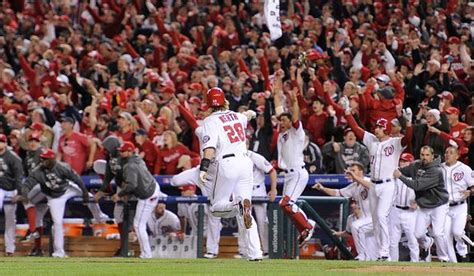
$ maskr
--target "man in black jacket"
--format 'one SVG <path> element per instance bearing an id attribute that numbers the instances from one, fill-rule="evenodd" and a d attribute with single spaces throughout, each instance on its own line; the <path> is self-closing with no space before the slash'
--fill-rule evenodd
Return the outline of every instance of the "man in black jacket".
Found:
<path id="1" fill-rule="evenodd" d="M 135 147 L 133 143 L 127 141 L 122 144 L 118 150 L 120 151 L 120 155 L 124 162 L 123 171 L 122 186 L 120 192 L 116 193 L 112 198 L 113 202 L 118 202 L 120 200 L 128 200 L 128 196 L 132 195 L 136 196 L 138 200 L 133 225 L 140 244 L 140 258 L 151 258 L 152 254 L 148 235 L 146 230 L 147 222 L 150 218 L 154 209 L 158 202 L 158 198 L 160 194 L 160 188 L 157 182 L 147 168 L 145 163 L 140 156 L 135 153 Z"/>
<path id="2" fill-rule="evenodd" d="M 55 152 L 51 149 L 45 148 L 40 156 L 41 160 L 41 165 L 36 167 L 29 175 L 21 189 L 21 195 L 26 199 L 30 194 L 30 190 L 39 183 L 42 193 L 46 194 L 54 228 L 54 252 L 51 256 L 61 258 L 67 257 L 64 250 L 64 242 L 63 219 L 66 203 L 70 198 L 82 195 L 84 202 L 89 202 L 93 199 L 91 194 L 87 190 L 85 185 L 80 176 L 73 171 L 68 164 L 55 160 L 56 156 Z M 108 220 L 108 216 L 103 213 L 97 203 L 88 203 L 88 206 L 95 219 L 102 223 Z"/>
<path id="3" fill-rule="evenodd" d="M 440 165 L 440 158 L 434 159 L 434 152 L 432 148 L 428 146 L 422 146 L 420 154 L 421 160 L 416 161 L 408 166 L 394 171 L 394 177 L 399 179 L 406 185 L 415 191 L 415 200 L 418 205 L 415 234 L 422 249 L 420 260 L 431 261 L 430 249 L 434 242 L 436 242 L 437 254 L 439 259 L 445 262 L 449 261 L 447 246 L 447 240 L 444 233 L 446 219 L 448 212 L 448 193 L 445 187 L 443 175 Z M 427 230 L 431 223 L 433 238 L 426 236 Z"/>
<path id="4" fill-rule="evenodd" d="M 12 151 L 7 148 L 7 138 L 4 134 L 0 134 L 0 211 L 3 207 L 5 216 L 5 246 L 6 256 L 13 256 L 15 249 L 15 236 L 16 214 L 16 204 L 3 204 L 4 198 L 9 198 L 11 199 L 15 197 L 16 193 L 20 188 L 23 175 L 22 163 L 20 158 Z"/>

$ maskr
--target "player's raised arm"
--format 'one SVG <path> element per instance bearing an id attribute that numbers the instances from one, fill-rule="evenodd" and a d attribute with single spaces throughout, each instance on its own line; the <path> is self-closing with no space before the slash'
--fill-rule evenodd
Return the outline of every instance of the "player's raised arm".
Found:
<path id="1" fill-rule="evenodd" d="M 365 130 L 360 127 L 355 120 L 351 112 L 349 101 L 346 97 L 345 97 L 341 99 L 341 106 L 345 111 L 345 117 L 347 121 L 349 126 L 354 132 L 357 138 L 361 140 L 364 138 Z"/>
<path id="2" fill-rule="evenodd" d="M 404 147 L 411 143 L 413 136 L 412 117 L 413 114 L 411 109 L 410 108 L 406 108 L 408 109 L 403 110 L 403 116 L 406 121 L 406 132 L 404 137 L 402 138 L 401 143 Z"/>
<path id="3" fill-rule="evenodd" d="M 290 97 L 292 105 L 292 122 L 294 127 L 297 128 L 299 127 L 294 125 L 299 121 L 300 110 L 297 99 L 298 90 L 299 89 L 295 87 L 288 93 L 290 93 Z"/>
<path id="4" fill-rule="evenodd" d="M 277 117 L 284 112 L 284 110 L 281 101 L 282 91 L 283 87 L 282 80 L 284 76 L 284 71 L 282 70 L 278 70 L 275 74 L 276 79 L 274 81 L 272 85 L 272 92 L 274 100 L 275 108 L 275 112 Z"/>

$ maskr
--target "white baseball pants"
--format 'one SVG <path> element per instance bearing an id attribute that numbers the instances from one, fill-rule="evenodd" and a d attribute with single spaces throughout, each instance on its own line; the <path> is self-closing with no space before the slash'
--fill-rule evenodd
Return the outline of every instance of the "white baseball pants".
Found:
<path id="1" fill-rule="evenodd" d="M 146 199 L 138 199 L 133 225 L 139 242 L 141 254 L 140 253 L 140 258 L 152 258 L 151 248 L 147 231 L 146 232 L 147 223 L 151 216 L 156 205 L 157 205 L 160 194 L 160 188 L 157 182 L 155 190 L 152 196 Z"/>
<path id="2" fill-rule="evenodd" d="M 64 249 L 64 239 L 63 220 L 66 202 L 71 198 L 77 196 L 82 196 L 82 191 L 77 184 L 71 182 L 64 194 L 58 198 L 54 198 L 47 196 L 48 201 L 48 205 L 52 217 L 54 230 L 54 242 L 53 246 L 54 248 L 53 257 L 65 257 L 66 255 Z M 93 216 L 96 220 L 101 221 L 108 219 L 108 216 L 102 212 L 98 204 L 96 203 L 88 203 L 87 205 Z M 93 195 L 89 193 L 89 197 L 90 201 L 94 201 Z"/>
<path id="3" fill-rule="evenodd" d="M 432 224 L 432 233 L 436 244 L 438 259 L 445 261 L 449 260 L 448 254 L 447 243 L 447 239 L 445 236 L 445 226 L 446 218 L 448 214 L 448 204 L 444 204 L 435 208 L 421 208 L 421 207 L 417 209 L 417 214 L 415 230 L 415 236 L 418 240 L 419 244 L 422 248 L 427 249 L 429 245 L 429 240 L 426 235 L 428 227 Z"/>
<path id="4" fill-rule="evenodd" d="M 457 261 L 456 255 L 453 243 L 453 237 L 456 243 L 456 250 L 460 256 L 466 256 L 468 253 L 468 249 L 466 244 L 462 238 L 464 234 L 464 229 L 466 224 L 467 216 L 467 210 L 468 208 L 466 203 L 450 207 L 449 207 L 445 225 L 445 233 L 447 237 L 447 244 L 448 254 L 450 261 L 456 263 Z"/>
<path id="5" fill-rule="evenodd" d="M 377 243 L 377 249 L 378 257 L 389 257 L 390 253 L 389 249 L 390 243 L 388 225 L 388 219 L 393 202 L 395 194 L 395 186 L 393 181 L 380 184 L 375 184 L 369 191 L 369 200 L 373 223 L 374 227 L 374 231 Z"/>
<path id="6" fill-rule="evenodd" d="M 373 230 L 373 223 L 371 217 L 366 216 L 358 219 L 353 222 L 351 226 L 351 231 L 358 254 L 357 259 L 364 261 L 369 261 L 377 259 L 377 248 L 376 239 Z"/>
<path id="7" fill-rule="evenodd" d="M 213 215 L 220 217 L 228 217 L 235 216 L 239 225 L 239 233 L 248 247 L 248 252 L 246 255 L 251 259 L 257 259 L 262 258 L 262 251 L 256 223 L 252 215 L 252 225 L 250 229 L 245 228 L 242 215 L 238 207 L 240 202 L 246 199 L 251 200 L 253 189 L 253 163 L 249 157 L 245 154 L 237 154 L 231 157 L 218 159 L 215 175 L 210 175 L 214 181 L 214 185 L 211 194 L 211 205 L 210 210 Z M 232 201 L 229 200 L 232 196 Z"/>
<path id="8" fill-rule="evenodd" d="M 205 228 L 206 244 L 206 252 L 217 255 L 219 251 L 220 234 L 222 227 L 221 218 L 216 216 L 212 215 L 208 208 L 205 208 L 207 224 L 207 227 Z M 200 187 L 203 196 L 207 196 L 209 200 L 213 201 L 212 200 L 213 181 L 208 181 L 205 183 L 200 183 L 199 176 L 199 167 L 194 167 L 194 168 L 184 171 L 172 177 L 171 182 L 172 186 L 180 186 L 192 183 Z"/>
<path id="9" fill-rule="evenodd" d="M 29 192 L 27 196 L 28 200 L 28 201 L 24 206 L 25 210 L 34 206 L 36 210 L 36 219 L 35 223 L 36 227 L 43 227 L 43 220 L 48 210 L 48 206 L 47 204 L 39 203 L 45 199 L 46 199 L 46 195 L 41 191 L 41 188 L 39 184 L 36 184 Z"/>
<path id="10" fill-rule="evenodd" d="M 391 261 L 399 261 L 399 244 L 401 239 L 402 233 L 405 233 L 408 241 L 408 245 L 410 252 L 410 258 L 411 262 L 419 262 L 419 247 L 418 242 L 415 236 L 415 229 L 416 219 L 417 215 L 416 210 L 411 209 L 405 210 L 400 209 L 394 206 L 390 213 L 389 227 L 390 231 L 390 257 Z"/>
<path id="11" fill-rule="evenodd" d="M 0 211 L 3 207 L 5 219 L 5 230 L 4 234 L 5 242 L 5 253 L 15 253 L 16 225 L 16 215 L 17 203 L 12 203 L 4 204 L 4 199 L 12 200 L 14 196 L 16 196 L 17 192 L 16 190 L 10 191 L 6 191 L 0 188 Z"/>

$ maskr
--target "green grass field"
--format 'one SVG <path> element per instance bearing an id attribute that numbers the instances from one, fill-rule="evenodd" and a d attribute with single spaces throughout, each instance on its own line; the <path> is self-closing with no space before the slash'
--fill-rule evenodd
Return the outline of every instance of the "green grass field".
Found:
<path id="1" fill-rule="evenodd" d="M 266 260 L 260 263 L 249 262 L 244 260 L 224 259 L 207 260 L 201 259 L 196 260 L 176 259 L 154 259 L 150 260 L 111 258 L 74 258 L 62 259 L 17 257 L 13 258 L 0 258 L 0 275 L 109 275 L 236 275 L 322 275 L 326 274 L 333 275 L 357 275 L 369 273 L 375 275 L 474 275 L 474 264 L 458 264 L 424 263 L 413 264 L 409 263 L 387 263 L 343 261 L 307 260 Z"/>

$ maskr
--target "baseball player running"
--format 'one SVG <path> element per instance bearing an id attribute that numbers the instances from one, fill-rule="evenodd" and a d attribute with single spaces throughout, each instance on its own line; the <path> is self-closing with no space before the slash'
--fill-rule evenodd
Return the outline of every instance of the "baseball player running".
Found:
<path id="1" fill-rule="evenodd" d="M 321 183 L 316 183 L 312 188 L 323 192 L 331 196 L 342 196 L 346 198 L 353 198 L 357 203 L 361 211 L 361 217 L 357 219 L 352 223 L 350 231 L 352 234 L 358 255 L 355 259 L 362 261 L 377 260 L 376 247 L 376 242 L 373 229 L 372 217 L 370 211 L 370 205 L 368 196 L 370 188 L 373 188 L 370 178 L 364 177 L 364 167 L 362 163 L 356 162 L 352 162 L 346 172 L 348 175 L 348 179 L 353 182 L 343 189 L 332 189 L 324 187 Z"/>
<path id="2" fill-rule="evenodd" d="M 415 200 L 415 193 L 413 189 L 404 184 L 399 179 L 395 179 L 396 193 L 393 205 L 396 208 L 392 208 L 389 216 L 390 240 L 390 257 L 391 261 L 399 261 L 399 245 L 401 238 L 403 232 L 407 238 L 410 252 L 410 258 L 411 262 L 419 262 L 419 246 L 415 234 L 416 212 L 417 206 Z M 409 153 L 403 153 L 400 158 L 400 168 L 404 168 L 414 161 L 414 157 Z"/>
<path id="3" fill-rule="evenodd" d="M 119 139 L 115 136 L 108 136 L 102 141 L 102 146 L 105 150 L 106 154 L 106 159 L 105 172 L 101 172 L 104 176 L 102 184 L 99 190 L 95 195 L 95 199 L 97 202 L 101 199 L 104 194 L 104 191 L 108 189 L 112 180 L 114 180 L 117 187 L 117 193 L 120 192 L 120 187 L 122 186 L 123 170 L 122 172 L 123 165 L 123 161 L 120 156 L 118 149 L 120 147 L 120 143 Z M 114 217 L 115 221 L 118 225 L 120 236 L 120 243 L 121 247 L 117 249 L 114 255 L 116 257 L 121 255 L 121 248 L 123 245 L 125 235 L 128 235 L 128 233 L 123 233 L 123 209 L 124 207 L 122 202 L 117 202 L 114 206 Z"/>
<path id="4" fill-rule="evenodd" d="M 394 177 L 399 179 L 406 185 L 415 191 L 415 199 L 418 206 L 415 230 L 415 236 L 423 250 L 419 260 L 428 261 L 432 260 L 430 251 L 434 240 L 426 235 L 429 225 L 432 224 L 432 232 L 436 246 L 439 259 L 445 262 L 449 260 L 447 249 L 447 240 L 445 236 L 445 223 L 448 212 L 448 194 L 445 187 L 442 170 L 440 166 L 440 158 L 434 159 L 434 152 L 432 148 L 428 146 L 422 146 L 420 154 L 421 160 L 413 162 L 408 166 L 398 169 L 394 171 Z"/>
<path id="5" fill-rule="evenodd" d="M 135 153 L 135 147 L 133 143 L 126 141 L 118 149 L 124 162 L 122 184 L 122 189 L 117 193 L 113 195 L 112 200 L 116 203 L 120 200 L 124 201 L 128 200 L 129 195 L 135 195 L 138 199 L 133 225 L 139 242 L 141 251 L 140 258 L 151 258 L 152 254 L 146 227 L 154 209 L 158 202 L 158 198 L 160 195 L 160 188 L 156 180 L 151 174 L 142 158 Z"/>
<path id="6" fill-rule="evenodd" d="M 210 115 L 203 120 L 203 134 L 200 141 L 203 149 L 203 156 L 200 166 L 200 180 L 205 183 L 210 166 L 215 166 L 215 175 L 209 175 L 214 182 L 210 210 L 215 216 L 226 217 L 236 216 L 237 220 L 241 227 L 240 234 L 248 246 L 248 256 L 250 261 L 262 261 L 262 253 L 256 224 L 251 212 L 251 200 L 253 181 L 252 163 L 247 153 L 245 129 L 247 128 L 248 119 L 245 115 L 228 110 L 228 103 L 226 103 L 224 92 L 219 88 L 210 88 L 207 94 L 207 104 L 212 110 Z M 232 197 L 232 201 L 228 200 Z"/>
<path id="7" fill-rule="evenodd" d="M 342 105 L 345 111 L 345 117 L 348 122 L 350 128 L 353 129 L 358 139 L 362 139 L 369 151 L 370 159 L 370 172 L 371 180 L 375 187 L 369 190 L 369 199 L 374 226 L 375 235 L 377 240 L 378 260 L 385 261 L 389 261 L 389 247 L 390 243 L 388 225 L 388 218 L 393 202 L 395 191 L 395 184 L 393 180 L 393 172 L 398 166 L 399 158 L 405 147 L 411 140 L 413 132 L 411 122 L 412 118 L 412 114 L 411 110 L 404 111 L 404 115 L 407 122 L 407 128 L 405 137 L 390 137 L 390 122 L 383 118 L 377 120 L 375 129 L 373 134 L 364 130 L 358 126 L 352 115 L 347 98 L 343 98 Z"/>
<path id="8" fill-rule="evenodd" d="M 4 198 L 16 199 L 16 194 L 21 188 L 21 183 L 23 175 L 22 163 L 20 158 L 12 151 L 7 148 L 7 138 L 4 134 L 0 134 L 0 209 L 4 208 L 5 220 L 5 246 L 6 256 L 13 256 L 15 249 L 16 219 L 16 212 L 17 204 L 13 203 L 3 205 Z"/>
<path id="9" fill-rule="evenodd" d="M 275 100 L 275 107 L 279 121 L 280 131 L 277 142 L 278 158 L 278 165 L 285 173 L 284 186 L 281 200 L 279 204 L 283 211 L 293 222 L 299 233 L 298 242 L 300 247 L 310 240 L 314 232 L 315 222 L 307 218 L 305 213 L 295 203 L 303 192 L 307 184 L 309 176 L 305 167 L 303 151 L 304 151 L 304 143 L 305 135 L 302 123 L 299 119 L 300 111 L 297 99 L 298 89 L 290 91 L 292 110 L 293 113 L 283 113 L 280 97 L 282 92 L 281 87 L 281 73 L 279 73 L 279 78 L 274 86 Z"/>
<path id="10" fill-rule="evenodd" d="M 470 167 L 458 161 L 459 157 L 459 152 L 457 148 L 451 146 L 446 149 L 445 154 L 445 161 L 441 166 L 443 172 L 444 180 L 449 196 L 449 207 L 448 214 L 445 225 L 445 233 L 447 237 L 447 245 L 449 258 L 451 262 L 457 262 L 457 260 L 453 244 L 453 237 L 456 242 L 456 250 L 463 260 L 465 261 L 468 253 L 467 246 L 462 239 L 467 218 L 467 214 L 468 208 L 465 200 L 470 196 L 470 190 L 474 185 L 474 173 Z"/>
<path id="11" fill-rule="evenodd" d="M 93 199 L 91 195 L 87 190 L 81 178 L 66 164 L 55 160 L 55 154 L 53 150 L 45 148 L 40 156 L 41 160 L 41 165 L 31 172 L 21 189 L 22 196 L 29 196 L 32 188 L 39 183 L 41 190 L 46 196 L 52 219 L 54 228 L 54 248 L 53 257 L 63 258 L 67 256 L 64 249 L 63 219 L 66 202 L 71 198 L 77 196 L 82 196 L 85 203 Z M 109 217 L 103 213 L 97 203 L 88 203 L 88 206 L 95 219 L 99 221 L 105 221 Z"/>

